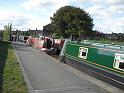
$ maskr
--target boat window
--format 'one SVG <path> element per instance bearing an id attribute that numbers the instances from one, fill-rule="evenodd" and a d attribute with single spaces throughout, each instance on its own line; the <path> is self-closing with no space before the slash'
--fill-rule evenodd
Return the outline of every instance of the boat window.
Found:
<path id="1" fill-rule="evenodd" d="M 119 66 L 119 68 L 124 70 L 124 63 L 120 63 Z"/>
<path id="2" fill-rule="evenodd" d="M 86 52 L 82 52 L 82 56 L 86 56 Z"/>
<path id="3" fill-rule="evenodd" d="M 115 54 L 114 64 L 113 67 L 117 69 L 122 70 L 124 71 L 124 54 L 116 53 Z"/>
<path id="4" fill-rule="evenodd" d="M 79 57 L 85 59 L 87 58 L 88 50 L 88 48 L 80 47 L 79 50 Z"/>

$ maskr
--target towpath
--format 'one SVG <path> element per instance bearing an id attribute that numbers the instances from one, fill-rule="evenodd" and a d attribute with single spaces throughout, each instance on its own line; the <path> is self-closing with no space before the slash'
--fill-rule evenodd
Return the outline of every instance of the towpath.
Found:
<path id="1" fill-rule="evenodd" d="M 17 43 L 13 43 L 16 53 L 18 59 L 21 65 L 22 69 L 23 70 L 25 79 L 28 86 L 29 90 L 30 93 L 109 93 L 109 92 L 102 88 L 94 84 L 86 79 L 87 78 L 85 75 L 85 78 L 82 78 L 77 75 L 72 72 L 74 71 L 68 70 L 66 64 L 60 63 L 58 61 L 42 52 L 31 47 L 25 45 L 24 43 L 16 42 Z"/>

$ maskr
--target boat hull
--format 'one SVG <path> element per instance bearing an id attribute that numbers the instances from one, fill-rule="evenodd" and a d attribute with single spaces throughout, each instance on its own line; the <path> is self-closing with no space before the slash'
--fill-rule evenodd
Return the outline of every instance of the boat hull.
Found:
<path id="1" fill-rule="evenodd" d="M 120 49 L 115 49 L 103 47 L 89 46 L 89 45 L 74 43 L 70 43 L 70 42 L 66 44 L 66 46 L 64 58 L 66 63 L 72 66 L 77 69 L 86 73 L 93 76 L 94 77 L 106 82 L 119 88 L 124 90 L 124 55 L 124 51 Z"/>

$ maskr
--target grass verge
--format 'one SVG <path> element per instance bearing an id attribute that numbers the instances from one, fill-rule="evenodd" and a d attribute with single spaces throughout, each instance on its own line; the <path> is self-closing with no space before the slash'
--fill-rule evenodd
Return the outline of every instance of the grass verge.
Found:
<path id="1" fill-rule="evenodd" d="M 24 81 L 20 66 L 19 65 L 18 61 L 17 61 L 15 53 L 11 43 L 2 41 L 0 41 L 0 93 L 27 93 L 27 89 L 26 84 Z"/>

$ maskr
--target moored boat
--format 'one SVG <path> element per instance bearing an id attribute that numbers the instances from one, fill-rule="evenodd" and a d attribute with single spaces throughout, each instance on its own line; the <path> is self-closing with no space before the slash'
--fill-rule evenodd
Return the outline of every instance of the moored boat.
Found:
<path id="1" fill-rule="evenodd" d="M 67 42 L 66 45 L 64 53 L 64 58 L 67 64 L 68 64 L 78 69 L 95 77 L 113 85 L 122 89 L 124 89 L 124 46 L 117 45 L 111 44 L 103 44 L 99 43 L 87 42 L 86 41 L 78 43 L 73 41 L 69 41 L 71 42 Z"/>

